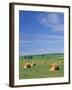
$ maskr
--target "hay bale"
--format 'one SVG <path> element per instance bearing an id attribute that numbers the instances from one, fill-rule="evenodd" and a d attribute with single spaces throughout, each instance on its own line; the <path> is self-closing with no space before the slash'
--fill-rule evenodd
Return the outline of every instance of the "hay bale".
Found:
<path id="1" fill-rule="evenodd" d="M 31 66 L 36 66 L 36 62 L 32 62 Z"/>
<path id="2" fill-rule="evenodd" d="M 45 60 L 44 62 L 43 60 L 42 64 L 46 64 Z"/>
<path id="3" fill-rule="evenodd" d="M 31 68 L 31 64 L 30 63 L 26 63 L 24 66 L 24 68 Z"/>
<path id="4" fill-rule="evenodd" d="M 54 63 L 50 65 L 50 70 L 52 68 L 56 70 L 59 70 L 59 65 L 56 63 Z"/>
<path id="5" fill-rule="evenodd" d="M 65 62 L 62 60 L 59 61 L 60 65 L 61 64 Z"/>
<path id="6" fill-rule="evenodd" d="M 26 67 L 28 66 L 24 65 L 24 69 L 28 68 Z"/>
<path id="7" fill-rule="evenodd" d="M 51 71 L 55 71 L 55 67 L 51 67 L 50 70 Z"/>

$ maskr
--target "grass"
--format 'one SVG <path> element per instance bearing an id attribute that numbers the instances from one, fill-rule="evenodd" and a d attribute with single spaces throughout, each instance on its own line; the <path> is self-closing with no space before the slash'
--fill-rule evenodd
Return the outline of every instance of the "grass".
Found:
<path id="1" fill-rule="evenodd" d="M 19 78 L 21 79 L 25 79 L 38 78 L 42 78 L 57 77 L 63 77 L 64 75 L 64 63 L 59 63 L 59 61 L 64 61 L 64 54 L 58 53 L 59 54 L 55 53 L 57 54 L 47 54 L 43 56 L 41 55 L 35 55 L 31 56 L 34 58 L 27 58 L 26 60 L 24 56 L 20 56 L 19 65 Z M 58 63 L 60 68 L 60 69 L 53 72 L 50 71 L 50 65 L 53 63 Z M 27 62 L 32 63 L 34 61 L 37 63 L 36 66 L 30 67 L 32 68 L 27 68 L 25 69 L 23 68 L 25 63 Z M 44 64 L 42 64 L 43 61 L 47 62 Z"/>

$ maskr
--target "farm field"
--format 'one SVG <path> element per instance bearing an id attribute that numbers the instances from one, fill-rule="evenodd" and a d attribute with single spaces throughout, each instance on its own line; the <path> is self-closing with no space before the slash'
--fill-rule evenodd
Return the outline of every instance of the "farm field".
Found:
<path id="1" fill-rule="evenodd" d="M 58 77 L 63 77 L 64 75 L 64 54 L 62 53 L 57 53 L 53 54 L 47 54 L 43 55 L 45 54 L 41 55 L 37 55 L 25 56 L 20 56 L 19 59 L 19 79 L 24 79 L 39 78 L 43 78 Z M 58 66 L 58 70 L 50 70 L 50 68 L 52 64 L 57 64 Z M 25 67 L 26 63 L 30 64 L 30 67 Z M 35 63 L 35 65 L 32 65 L 32 63 Z"/>

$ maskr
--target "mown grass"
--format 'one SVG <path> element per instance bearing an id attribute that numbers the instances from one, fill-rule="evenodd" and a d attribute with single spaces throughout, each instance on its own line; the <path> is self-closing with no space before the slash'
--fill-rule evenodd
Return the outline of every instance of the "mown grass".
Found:
<path id="1" fill-rule="evenodd" d="M 35 55 L 31 56 L 34 58 L 30 59 L 27 59 L 29 58 L 25 59 L 24 56 L 20 56 L 19 65 L 19 78 L 22 79 L 26 79 L 37 78 L 41 78 L 56 77 L 63 77 L 64 75 L 64 63 L 59 63 L 59 61 L 64 61 L 64 55 L 62 54 L 47 54 L 43 56 L 41 55 Z M 50 65 L 53 63 L 58 63 L 60 68 L 60 69 L 53 72 L 50 71 Z M 36 62 L 36 66 L 31 66 L 33 67 L 29 68 L 24 69 L 24 64 L 27 62 L 32 63 L 34 60 Z M 43 61 L 47 62 L 44 64 L 42 64 Z"/>

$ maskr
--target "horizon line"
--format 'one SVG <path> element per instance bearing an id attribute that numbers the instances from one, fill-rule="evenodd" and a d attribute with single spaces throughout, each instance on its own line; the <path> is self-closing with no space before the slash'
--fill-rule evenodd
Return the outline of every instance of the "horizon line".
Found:
<path id="1" fill-rule="evenodd" d="M 36 55 L 42 55 L 53 54 L 64 54 L 64 52 L 60 53 L 48 53 L 42 54 L 44 53 L 40 54 L 35 54 L 23 55 L 18 55 L 21 56 L 25 56 Z"/>

